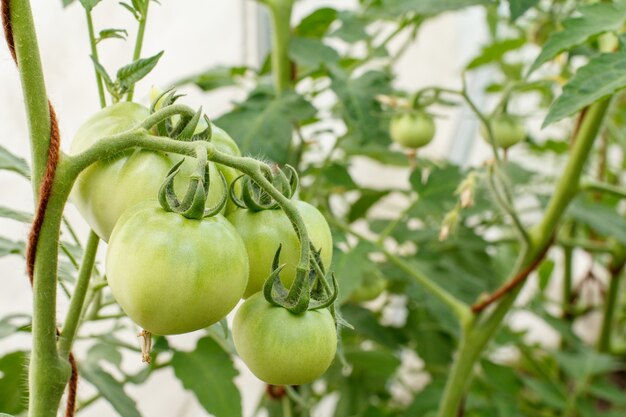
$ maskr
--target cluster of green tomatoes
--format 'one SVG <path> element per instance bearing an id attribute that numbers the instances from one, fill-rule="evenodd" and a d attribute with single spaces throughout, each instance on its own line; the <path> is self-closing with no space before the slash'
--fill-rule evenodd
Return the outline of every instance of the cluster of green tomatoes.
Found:
<path id="1" fill-rule="evenodd" d="M 204 160 L 204 172 L 198 176 L 198 159 L 135 148 L 94 164 L 81 173 L 72 191 L 72 200 L 89 225 L 108 246 L 106 258 L 106 276 L 114 297 L 122 309 L 138 325 L 154 335 L 172 335 L 196 331 L 223 320 L 243 299 L 233 322 L 232 335 L 238 354 L 256 376 L 265 382 L 276 385 L 296 385 L 311 382 L 325 372 L 335 356 L 337 341 L 335 319 L 328 308 L 308 308 L 297 314 L 272 302 L 263 292 L 265 281 L 281 263 L 280 280 L 286 289 L 294 282 L 300 254 L 300 242 L 291 222 L 282 209 L 274 205 L 241 207 L 241 200 L 230 196 L 241 195 L 244 181 L 236 169 Z M 102 138 L 128 131 L 142 123 L 154 111 L 136 103 L 126 102 L 112 105 L 93 115 L 78 131 L 72 144 L 71 153 L 77 154 L 88 149 Z M 325 218 L 316 208 L 303 201 L 293 201 L 302 218 L 321 264 L 330 265 L 332 254 L 332 236 Z M 219 152 L 236 157 L 241 156 L 238 146 L 227 133 L 205 119 L 198 123 L 196 132 L 209 131 L 207 138 Z M 177 209 L 188 198 L 190 181 L 202 182 L 199 193 L 204 193 L 200 216 L 185 216 Z"/>

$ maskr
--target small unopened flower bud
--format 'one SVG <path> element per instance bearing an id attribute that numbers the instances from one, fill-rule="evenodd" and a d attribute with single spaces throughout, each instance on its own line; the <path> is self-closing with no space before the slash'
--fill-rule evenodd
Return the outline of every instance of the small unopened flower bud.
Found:
<path id="1" fill-rule="evenodd" d="M 474 202 L 475 189 L 477 184 L 477 173 L 472 170 L 467 176 L 460 184 L 456 191 L 457 194 L 459 194 L 460 202 L 462 208 L 467 208 L 473 206 Z"/>
<path id="2" fill-rule="evenodd" d="M 450 234 L 453 233 L 459 221 L 459 208 L 457 207 L 446 214 L 442 223 L 442 227 L 439 236 L 439 241 L 446 241 Z"/>

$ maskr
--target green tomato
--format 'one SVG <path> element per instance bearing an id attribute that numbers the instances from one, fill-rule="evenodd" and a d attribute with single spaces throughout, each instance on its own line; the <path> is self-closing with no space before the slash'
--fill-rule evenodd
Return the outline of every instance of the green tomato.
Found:
<path id="1" fill-rule="evenodd" d="M 106 270 L 109 285 L 116 300 L 128 316 L 138 325 L 156 335 L 164 335 L 185 333 L 206 327 L 224 318 L 237 304 L 246 288 L 249 265 L 244 243 L 234 227 L 220 214 L 200 220 L 188 219 L 178 214 L 165 211 L 157 203 L 140 203 L 126 211 L 115 226 L 107 251 Z"/>
<path id="2" fill-rule="evenodd" d="M 138 149 L 131 149 L 108 159 L 94 163 L 80 174 L 72 190 L 72 200 L 89 225 L 103 241 L 108 241 L 115 224 L 124 211 L 135 204 L 145 201 L 156 201 L 158 192 L 169 170 L 178 156 Z M 80 127 L 72 143 L 70 153 L 74 155 L 83 152 L 105 137 L 123 132 L 135 126 L 149 116 L 149 110 L 141 105 L 130 102 L 121 102 L 113 105 L 99 111 Z M 210 164 L 210 175 L 213 180 L 207 201 L 207 207 L 217 204 L 225 191 L 215 164 Z M 175 180 L 175 191 L 184 196 L 188 182 L 188 175 L 196 170 L 195 158 L 187 158 Z"/>
<path id="3" fill-rule="evenodd" d="M 249 210 L 238 210 L 227 217 L 237 230 L 244 240 L 250 262 L 250 273 L 246 290 L 243 296 L 246 298 L 261 290 L 265 281 L 271 273 L 272 264 L 276 251 L 281 244 L 280 264 L 286 264 L 280 275 L 282 282 L 286 287 L 290 287 L 295 278 L 296 267 L 298 263 L 300 254 L 300 244 L 296 233 L 289 219 L 281 209 L 254 212 Z M 327 222 L 322 214 L 314 206 L 302 201 L 293 201 L 302 217 L 308 232 L 311 241 L 317 250 L 321 249 L 321 258 L 326 269 L 330 266 L 332 259 L 332 236 Z"/>
<path id="4" fill-rule="evenodd" d="M 436 127 L 433 118 L 428 114 L 421 112 L 415 113 L 404 113 L 393 117 L 390 123 L 390 135 L 393 141 L 407 148 L 416 149 L 424 146 L 431 142 L 435 135 Z"/>
<path id="5" fill-rule="evenodd" d="M 526 139 L 526 135 L 525 130 L 523 125 L 518 118 L 507 114 L 503 114 L 494 117 L 490 120 L 492 132 L 497 146 L 502 149 L 506 149 Z M 482 136 L 488 144 L 489 142 L 489 135 L 484 125 L 481 125 L 480 131 Z"/>
<path id="6" fill-rule="evenodd" d="M 296 315 L 281 307 L 269 304 L 260 292 L 245 301 L 237 311 L 232 328 L 234 344 L 241 359 L 258 378 L 271 385 L 300 385 L 309 383 L 320 377 L 329 367 L 335 355 L 337 342 L 335 323 L 328 309 L 315 310 Z"/>
<path id="7" fill-rule="evenodd" d="M 350 300 L 357 303 L 369 301 L 376 299 L 386 288 L 386 281 L 378 269 L 367 272 L 363 277 L 363 282 L 358 288 L 351 293 Z"/>

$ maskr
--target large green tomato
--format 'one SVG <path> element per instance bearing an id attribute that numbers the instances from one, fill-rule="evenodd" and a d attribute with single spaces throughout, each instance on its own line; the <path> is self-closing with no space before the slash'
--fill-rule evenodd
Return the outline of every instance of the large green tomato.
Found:
<path id="1" fill-rule="evenodd" d="M 223 319 L 237 304 L 246 288 L 249 264 L 243 241 L 233 226 L 220 214 L 200 220 L 188 219 L 178 214 L 165 211 L 157 203 L 140 203 L 126 211 L 116 224 L 109 243 L 106 261 L 106 274 L 114 297 L 125 312 L 133 321 L 146 330 L 158 335 L 180 334 L 203 328 Z"/>
<path id="2" fill-rule="evenodd" d="M 433 118 L 428 114 L 421 112 L 415 113 L 406 113 L 394 116 L 391 120 L 390 125 L 390 135 L 393 141 L 407 148 L 416 149 L 424 146 L 431 142 L 435 135 L 436 128 Z"/>
<path id="3" fill-rule="evenodd" d="M 320 377 L 329 367 L 336 353 L 337 338 L 335 325 L 330 312 L 326 309 L 315 310 L 296 315 L 283 308 L 269 304 L 260 292 L 245 301 L 237 311 L 232 328 L 234 344 L 238 353 L 243 361 L 258 378 L 271 385 L 300 385 L 309 383 Z"/>
<path id="4" fill-rule="evenodd" d="M 250 210 L 238 210 L 227 217 L 237 230 L 244 240 L 250 262 L 250 273 L 247 287 L 244 296 L 246 298 L 261 290 L 265 281 L 271 273 L 273 259 L 278 248 L 282 244 L 279 264 L 286 264 L 280 275 L 282 281 L 286 287 L 290 287 L 295 278 L 295 273 L 300 254 L 300 244 L 296 233 L 289 219 L 281 209 L 254 212 Z M 302 201 L 294 201 L 305 223 L 311 241 L 317 250 L 321 249 L 321 256 L 324 266 L 329 267 L 332 260 L 332 237 L 328 224 L 321 213 L 314 206 Z"/>
<path id="5" fill-rule="evenodd" d="M 178 156 L 138 149 L 131 149 L 106 160 L 100 161 L 90 166 L 79 175 L 72 191 L 72 200 L 89 225 L 103 240 L 108 241 L 112 230 L 118 219 L 125 210 L 141 201 L 156 201 L 158 191 L 174 161 Z M 122 102 L 108 107 L 95 114 L 80 127 L 72 143 L 70 153 L 75 155 L 86 150 L 104 137 L 120 133 L 137 125 L 151 114 L 148 109 L 136 103 Z M 214 164 L 210 164 L 210 174 L 213 179 L 206 206 L 212 206 L 218 203 L 225 191 L 219 176 L 217 168 Z M 195 169 L 195 158 L 187 158 L 175 180 L 175 189 L 179 195 L 184 195 L 188 181 L 188 177 Z"/>
<path id="6" fill-rule="evenodd" d="M 495 142 L 499 148 L 506 149 L 526 139 L 526 133 L 523 125 L 517 117 L 506 114 L 502 114 L 491 119 L 491 127 Z M 482 136 L 488 144 L 489 142 L 489 136 L 485 127 L 482 124 L 480 130 Z"/>

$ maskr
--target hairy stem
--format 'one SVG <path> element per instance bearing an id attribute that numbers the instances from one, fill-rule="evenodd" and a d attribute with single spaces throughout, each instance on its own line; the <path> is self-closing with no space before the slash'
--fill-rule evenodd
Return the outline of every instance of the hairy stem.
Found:
<path id="1" fill-rule="evenodd" d="M 272 45 L 271 60 L 276 92 L 280 94 L 290 87 L 292 76 L 292 70 L 288 52 L 290 37 L 291 27 L 290 23 L 294 0 L 264 0 L 263 2 L 268 8 L 271 14 L 272 26 Z"/>
<path id="2" fill-rule="evenodd" d="M 90 43 L 91 53 L 96 62 L 99 62 L 99 58 L 97 46 L 95 36 L 93 23 L 91 11 L 86 11 L 86 16 Z M 106 101 L 102 78 L 100 74 L 94 68 L 100 103 L 101 108 L 106 107 Z"/>
<path id="3" fill-rule="evenodd" d="M 139 21 L 139 25 L 138 30 L 133 56 L 133 62 L 140 58 L 144 38 L 150 0 L 145 1 L 145 9 L 141 11 Z M 131 101 L 133 100 L 135 84 L 130 87 L 127 98 L 127 101 Z"/>
<path id="4" fill-rule="evenodd" d="M 67 356 L 70 352 L 73 341 L 79 325 L 84 303 L 93 269 L 99 241 L 98 237 L 92 230 L 88 239 L 78 277 L 71 301 L 68 313 L 61 334 L 58 345 L 59 347 L 59 354 L 63 357 Z"/>

